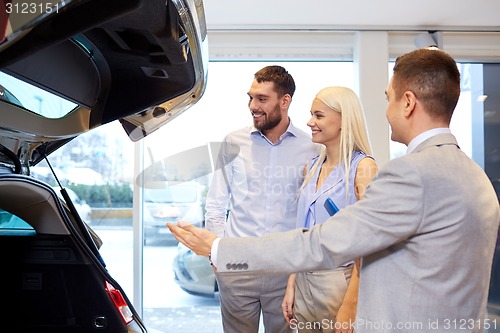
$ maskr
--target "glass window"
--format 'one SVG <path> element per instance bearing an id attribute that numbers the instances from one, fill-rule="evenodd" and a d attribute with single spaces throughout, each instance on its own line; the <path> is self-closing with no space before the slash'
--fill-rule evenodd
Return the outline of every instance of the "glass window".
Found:
<path id="1" fill-rule="evenodd" d="M 476 71 L 476 76 L 471 76 L 471 81 L 483 89 L 477 89 L 476 96 L 478 107 L 472 111 L 477 114 L 479 119 L 472 122 L 473 131 L 472 139 L 474 142 L 474 148 L 479 151 L 477 159 L 482 158 L 484 162 L 484 168 L 494 187 L 500 202 L 500 111 L 500 89 L 500 64 L 483 64 L 480 71 Z M 496 324 L 488 329 L 488 333 L 500 332 L 500 230 L 499 228 L 492 267 L 488 308 L 487 309 L 490 322 Z"/>
<path id="2" fill-rule="evenodd" d="M 0 234 L 5 235 L 28 236 L 36 234 L 34 228 L 22 219 L 14 215 L 7 211 L 0 209 Z"/>
<path id="3" fill-rule="evenodd" d="M 60 97 L 15 78 L 0 71 L 0 99 L 4 100 L 47 118 L 60 118 L 71 112 L 77 105 Z"/>

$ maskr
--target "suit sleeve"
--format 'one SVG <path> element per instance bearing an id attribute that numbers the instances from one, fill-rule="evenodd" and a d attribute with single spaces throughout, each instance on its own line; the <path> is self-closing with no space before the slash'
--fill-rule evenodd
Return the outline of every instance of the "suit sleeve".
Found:
<path id="1" fill-rule="evenodd" d="M 218 249 L 218 272 L 239 271 L 259 271 L 282 273 L 328 269 L 333 269 L 346 262 L 378 252 L 404 241 L 416 233 L 421 225 L 423 213 L 423 186 L 418 170 L 406 159 L 397 159 L 389 162 L 372 181 L 366 191 L 364 199 L 341 210 L 326 222 L 309 229 L 297 229 L 286 232 L 269 234 L 260 238 L 221 239 Z"/>

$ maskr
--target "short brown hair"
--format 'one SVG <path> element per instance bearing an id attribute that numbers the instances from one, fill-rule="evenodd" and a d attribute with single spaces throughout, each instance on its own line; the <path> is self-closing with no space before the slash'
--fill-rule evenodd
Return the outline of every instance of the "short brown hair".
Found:
<path id="1" fill-rule="evenodd" d="M 261 69 L 255 73 L 254 77 L 257 82 L 274 82 L 275 90 L 278 94 L 280 98 L 281 97 L 288 93 L 292 98 L 296 87 L 293 77 L 289 74 L 287 70 L 280 66 L 274 65 L 272 66 L 267 66 Z"/>
<path id="2" fill-rule="evenodd" d="M 396 95 L 396 99 L 400 99 L 405 91 L 412 91 L 424 106 L 426 111 L 432 116 L 450 121 L 460 95 L 460 74 L 456 63 L 452 57 L 446 53 L 440 50 L 424 49 L 419 49 L 397 58 L 394 68 L 394 73 L 392 85 Z"/>

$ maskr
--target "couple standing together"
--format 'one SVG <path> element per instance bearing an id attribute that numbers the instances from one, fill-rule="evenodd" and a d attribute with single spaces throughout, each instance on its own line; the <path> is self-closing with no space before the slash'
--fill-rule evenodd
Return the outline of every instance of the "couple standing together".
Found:
<path id="1" fill-rule="evenodd" d="M 312 129 L 312 137 L 294 126 L 287 114 L 295 91 L 294 78 L 282 66 L 267 66 L 256 72 L 248 94 L 248 106 L 253 119 L 253 126 L 235 131 L 226 136 L 219 154 L 218 165 L 206 201 L 206 228 L 220 237 L 257 237 L 273 232 L 308 227 L 325 222 L 335 211 L 355 202 L 361 198 L 368 183 L 378 169 L 372 157 L 361 103 L 353 90 L 343 87 L 327 87 L 318 92 L 312 103 L 310 119 L 307 124 Z M 290 332 L 293 327 L 319 326 L 324 319 L 334 324 L 336 319 L 353 323 L 356 310 L 358 282 L 358 269 L 353 260 L 336 269 L 324 271 L 274 275 L 248 274 L 216 274 L 219 287 L 224 332 L 258 332 L 261 311 L 266 332 Z"/>

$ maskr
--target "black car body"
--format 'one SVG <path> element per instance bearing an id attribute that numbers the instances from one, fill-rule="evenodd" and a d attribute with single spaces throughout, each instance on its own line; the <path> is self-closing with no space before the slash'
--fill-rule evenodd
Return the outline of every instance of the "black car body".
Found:
<path id="1" fill-rule="evenodd" d="M 143 322 L 117 281 L 106 271 L 105 260 L 99 253 L 100 239 L 80 217 L 64 189 L 62 201 L 51 186 L 30 176 L 30 169 L 64 144 L 83 133 L 113 121 L 120 121 L 132 141 L 140 140 L 177 116 L 199 100 L 205 89 L 207 73 L 207 44 L 203 4 L 201 0 L 119 0 L 72 0 L 60 2 L 44 3 L 25 16 L 13 3 L 2 2 L 0 29 L 0 80 L 3 96 L 0 100 L 0 238 L 2 272 L 0 282 L 5 290 L 2 299 L 4 303 L 2 330 L 6 332 L 147 332 Z M 71 106 L 55 116 L 28 107 L 19 95 L 6 94 L 10 89 L 7 79 L 26 84 L 27 89 L 36 89 L 63 98 Z"/>

